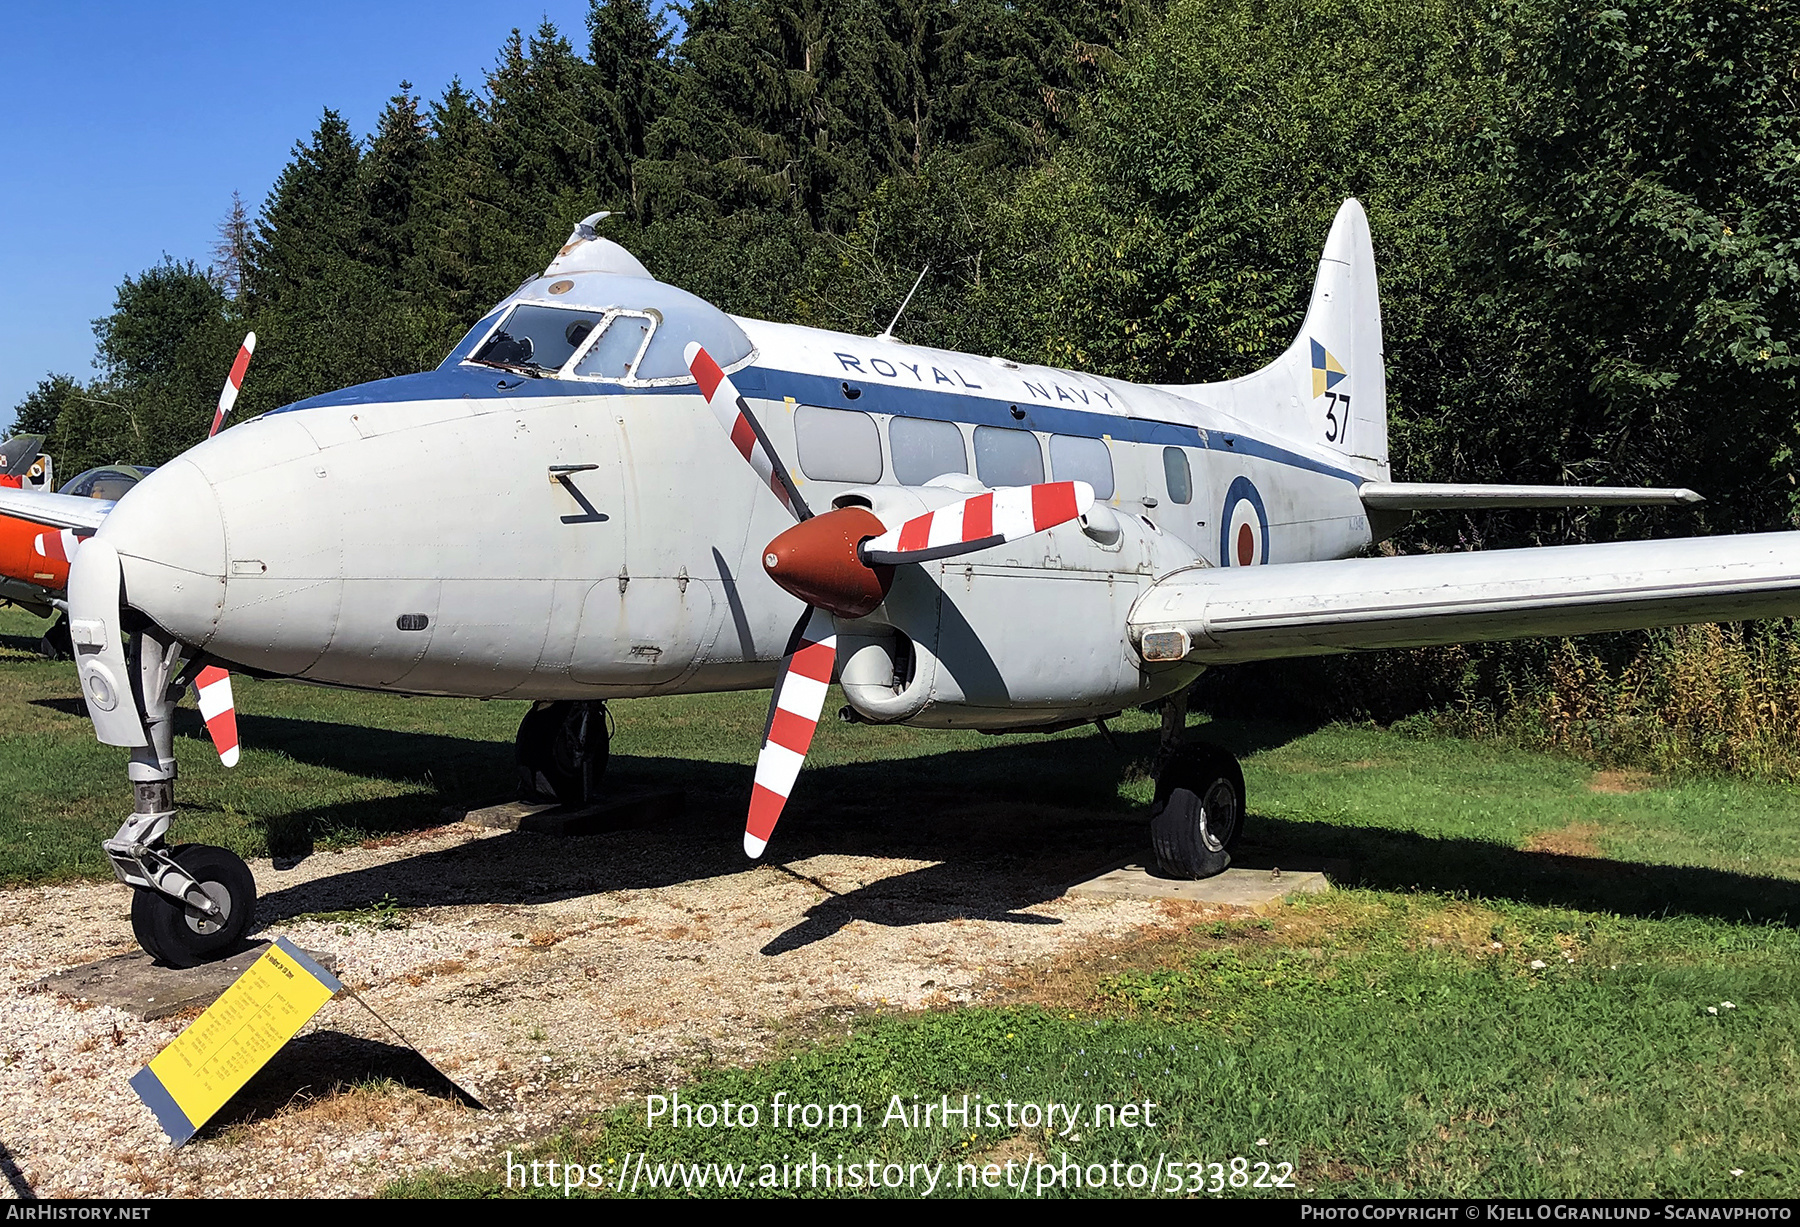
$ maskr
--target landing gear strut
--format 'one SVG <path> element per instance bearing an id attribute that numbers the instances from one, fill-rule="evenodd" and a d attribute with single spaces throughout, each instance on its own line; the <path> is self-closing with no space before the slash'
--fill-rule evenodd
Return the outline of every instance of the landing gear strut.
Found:
<path id="1" fill-rule="evenodd" d="M 515 756 L 519 771 L 521 793 L 525 796 L 552 799 L 572 808 L 596 800 L 608 760 L 609 740 L 607 712 L 603 701 L 557 701 L 535 703 L 522 720 L 515 742 Z"/>
<path id="2" fill-rule="evenodd" d="M 1230 752 L 1211 744 L 1185 745 L 1186 693 L 1172 697 L 1164 709 L 1163 730 L 1155 767 L 1156 786 L 1151 821 L 1151 835 L 1159 872 L 1171 877 L 1193 880 L 1215 876 L 1228 868 L 1245 820 L 1245 792 L 1242 771 Z"/>
<path id="3" fill-rule="evenodd" d="M 146 952 L 172 966 L 191 967 L 231 952 L 249 929 L 255 910 L 255 887 L 249 869 L 239 857 L 225 849 L 200 845 L 167 846 L 165 836 L 176 814 L 174 796 L 173 715 L 185 687 L 180 644 L 151 627 L 131 635 L 128 667 L 134 693 L 117 697 L 137 703 L 148 745 L 133 748 L 128 768 L 134 794 L 134 812 L 103 846 L 119 879 L 133 888 L 132 919 L 134 933 Z"/>

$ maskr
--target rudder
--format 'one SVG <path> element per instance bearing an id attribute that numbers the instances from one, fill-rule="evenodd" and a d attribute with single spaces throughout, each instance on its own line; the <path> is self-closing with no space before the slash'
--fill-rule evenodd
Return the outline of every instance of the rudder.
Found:
<path id="1" fill-rule="evenodd" d="M 1351 197 L 1340 207 L 1327 237 L 1305 322 L 1292 346 L 1266 367 L 1235 380 L 1170 389 L 1209 403 L 1247 422 L 1263 425 L 1286 437 L 1339 451 L 1370 479 L 1385 480 L 1389 473 L 1384 358 L 1378 284 L 1367 217 L 1360 203 Z"/>

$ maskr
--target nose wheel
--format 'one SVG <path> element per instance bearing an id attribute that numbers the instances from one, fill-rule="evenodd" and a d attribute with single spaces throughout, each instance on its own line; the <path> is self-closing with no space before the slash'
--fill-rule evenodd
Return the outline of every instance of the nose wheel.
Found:
<path id="1" fill-rule="evenodd" d="M 253 876 L 243 860 L 227 849 L 204 845 L 181 845 L 169 850 L 168 855 L 193 882 L 188 899 L 177 899 L 153 889 L 139 888 L 133 891 L 131 917 L 133 932 L 142 947 L 156 959 L 173 967 L 193 967 L 231 953 L 241 943 L 253 920 L 256 896 Z M 193 896 L 195 888 L 211 906 L 204 909 Z"/>
<path id="2" fill-rule="evenodd" d="M 522 720 L 515 742 L 515 756 L 519 771 L 521 792 L 524 796 L 551 799 L 573 808 L 597 799 L 609 752 L 608 718 L 604 702 L 557 701 L 536 703 Z"/>

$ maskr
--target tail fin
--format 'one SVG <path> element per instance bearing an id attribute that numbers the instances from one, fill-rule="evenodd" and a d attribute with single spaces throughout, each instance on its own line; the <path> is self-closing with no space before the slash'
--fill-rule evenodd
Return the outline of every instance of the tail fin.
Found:
<path id="1" fill-rule="evenodd" d="M 1288 350 L 1262 370 L 1234 380 L 1172 389 L 1293 440 L 1341 452 L 1352 469 L 1382 481 L 1389 475 L 1383 345 L 1378 288 L 1368 221 L 1360 202 L 1348 198 L 1339 209 L 1326 241 L 1308 313 L 1298 337 Z"/>

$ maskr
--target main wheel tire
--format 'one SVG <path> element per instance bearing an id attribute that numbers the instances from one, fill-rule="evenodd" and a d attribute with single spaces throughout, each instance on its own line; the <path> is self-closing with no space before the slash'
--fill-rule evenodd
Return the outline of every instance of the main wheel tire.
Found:
<path id="1" fill-rule="evenodd" d="M 1226 750 L 1200 745 L 1171 760 L 1158 777 L 1151 822 L 1151 835 L 1159 872 L 1169 876 L 1193 881 L 1218 875 L 1228 867 L 1244 824 L 1245 796 L 1242 773 L 1235 759 Z"/>
<path id="2" fill-rule="evenodd" d="M 514 744 L 523 793 L 541 796 L 546 788 L 561 805 L 581 806 L 597 796 L 599 782 L 604 773 L 609 752 L 605 705 L 597 702 L 561 701 L 535 704 L 522 721 Z"/>
<path id="3" fill-rule="evenodd" d="M 131 908 L 132 930 L 144 949 L 159 961 L 174 967 L 193 967 L 225 956 L 238 949 L 254 918 L 256 898 L 254 879 L 243 860 L 227 849 L 205 845 L 181 845 L 171 850 L 171 856 L 222 910 L 224 920 L 215 920 L 181 902 L 148 889 L 135 889 Z"/>

